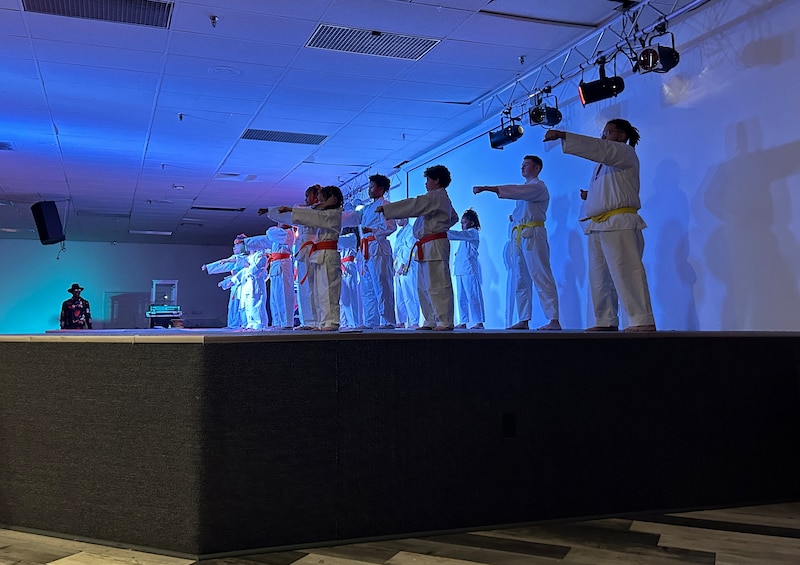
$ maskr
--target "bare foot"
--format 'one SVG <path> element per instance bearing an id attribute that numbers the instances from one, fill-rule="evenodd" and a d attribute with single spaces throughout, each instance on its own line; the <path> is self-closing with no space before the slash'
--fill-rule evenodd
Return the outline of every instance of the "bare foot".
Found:
<path id="1" fill-rule="evenodd" d="M 547 324 L 537 328 L 537 330 L 544 331 L 558 331 L 562 329 L 561 325 L 557 319 L 553 319 Z"/>
<path id="2" fill-rule="evenodd" d="M 415 328 L 416 331 L 426 331 L 433 330 L 434 328 L 430 326 L 426 326 L 425 325 Z"/>
<path id="3" fill-rule="evenodd" d="M 455 329 L 465 329 L 467 328 L 466 324 L 459 324 L 455 326 Z"/>
<path id="4" fill-rule="evenodd" d="M 476 324 L 469 329 L 471 329 L 475 330 L 476 329 L 484 329 L 484 324 L 482 323 L 478 323 Z"/>
<path id="5" fill-rule="evenodd" d="M 584 331 L 591 332 L 614 332 L 618 331 L 618 326 L 592 326 Z"/>
<path id="6" fill-rule="evenodd" d="M 507 328 L 509 330 L 527 330 L 529 329 L 528 322 L 527 320 L 523 320 Z"/>
<path id="7" fill-rule="evenodd" d="M 656 328 L 655 324 L 648 324 L 646 325 L 642 325 L 630 326 L 624 329 L 622 333 L 636 333 L 655 332 Z"/>
<path id="8" fill-rule="evenodd" d="M 454 328 L 451 326 L 437 326 L 432 329 L 435 331 L 453 331 Z"/>

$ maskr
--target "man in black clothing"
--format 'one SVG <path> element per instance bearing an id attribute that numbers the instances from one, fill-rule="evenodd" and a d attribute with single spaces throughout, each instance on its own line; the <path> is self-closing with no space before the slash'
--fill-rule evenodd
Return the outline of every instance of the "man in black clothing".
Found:
<path id="1" fill-rule="evenodd" d="M 81 291 L 85 289 L 75 282 L 67 292 L 72 293 L 72 298 L 63 302 L 60 317 L 60 325 L 61 329 L 92 329 L 92 324 L 90 306 L 89 302 L 80 296 Z"/>

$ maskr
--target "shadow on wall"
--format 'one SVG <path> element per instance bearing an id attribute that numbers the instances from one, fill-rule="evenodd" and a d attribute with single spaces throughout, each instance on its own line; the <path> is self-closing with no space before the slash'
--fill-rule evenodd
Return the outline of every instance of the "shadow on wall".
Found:
<path id="1" fill-rule="evenodd" d="M 581 296 L 587 297 L 587 266 L 584 242 L 578 221 L 579 193 L 577 188 L 573 193 L 551 199 L 550 214 L 555 224 L 555 229 L 548 234 L 551 247 L 551 263 L 554 268 L 554 276 L 558 285 L 560 322 L 563 328 L 581 328 L 586 324 L 581 314 L 584 301 Z M 552 260 L 561 257 L 564 261 Z"/>
<path id="2" fill-rule="evenodd" d="M 646 247 L 652 245 L 654 250 L 655 264 L 653 273 L 648 272 L 648 281 L 651 288 L 654 311 L 659 328 L 676 330 L 695 331 L 700 329 L 695 298 L 695 288 L 697 281 L 697 274 L 689 261 L 689 224 L 690 216 L 687 196 L 680 186 L 681 169 L 675 159 L 664 159 L 656 165 L 653 184 L 656 193 L 643 204 L 643 216 L 649 228 L 645 232 Z"/>
<path id="3" fill-rule="evenodd" d="M 800 141 L 762 150 L 761 128 L 755 120 L 733 124 L 726 130 L 726 147 L 729 158 L 712 170 L 703 193 L 705 207 L 721 222 L 711 234 L 703 251 L 710 273 L 724 285 L 724 295 L 721 307 L 721 330 L 796 330 L 800 328 L 800 298 L 797 287 L 800 250 L 791 229 L 791 205 L 787 177 L 800 171 Z"/>

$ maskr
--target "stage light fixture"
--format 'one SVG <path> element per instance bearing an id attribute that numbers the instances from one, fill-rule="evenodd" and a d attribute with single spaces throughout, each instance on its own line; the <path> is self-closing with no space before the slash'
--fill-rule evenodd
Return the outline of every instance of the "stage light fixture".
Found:
<path id="1" fill-rule="evenodd" d="M 560 111 L 557 107 L 551 107 L 544 104 L 541 104 L 529 110 L 529 118 L 531 125 L 555 126 L 560 123 L 562 119 L 562 115 Z"/>
<path id="2" fill-rule="evenodd" d="M 624 80 L 618 76 L 607 77 L 605 70 L 605 58 L 598 59 L 599 69 L 599 79 L 588 83 L 581 80 L 578 89 L 581 102 L 583 106 L 612 97 L 615 97 L 624 90 Z"/>
<path id="3" fill-rule="evenodd" d="M 516 141 L 523 135 L 524 131 L 523 127 L 515 122 L 516 118 L 510 118 L 507 123 L 505 119 L 501 118 L 501 126 L 499 130 L 491 131 L 489 133 L 490 146 L 494 149 L 502 149 L 507 145 Z M 503 113 L 508 116 L 511 112 L 507 110 Z"/>
<path id="4" fill-rule="evenodd" d="M 674 47 L 674 35 L 665 33 L 658 36 L 651 37 L 647 46 L 642 48 L 636 55 L 636 61 L 634 65 L 634 71 L 643 74 L 649 72 L 654 72 L 663 73 L 667 72 L 676 66 L 680 59 L 680 55 Z M 661 37 L 666 35 L 670 35 L 672 40 L 672 46 L 662 45 L 658 43 L 653 44 L 654 37 Z"/>
<path id="5" fill-rule="evenodd" d="M 556 97 L 552 96 L 555 102 L 555 106 L 547 106 L 545 97 L 539 96 L 536 101 L 536 105 L 528 111 L 530 125 L 540 125 L 550 127 L 554 126 L 561 122 L 562 118 L 562 114 L 558 108 L 558 102 Z M 551 91 L 550 87 L 546 87 L 543 91 L 548 95 Z"/>

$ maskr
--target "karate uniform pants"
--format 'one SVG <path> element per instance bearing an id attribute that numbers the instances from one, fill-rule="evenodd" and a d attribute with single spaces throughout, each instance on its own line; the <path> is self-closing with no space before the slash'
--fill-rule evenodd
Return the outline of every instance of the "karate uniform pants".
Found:
<path id="1" fill-rule="evenodd" d="M 613 231 L 592 231 L 588 235 L 589 280 L 596 326 L 619 326 L 619 316 L 618 307 L 620 300 L 628 315 L 631 325 L 647 325 L 654 324 L 654 319 L 647 280 L 642 258 L 644 247 L 644 240 L 640 229 L 624 229 Z"/>

